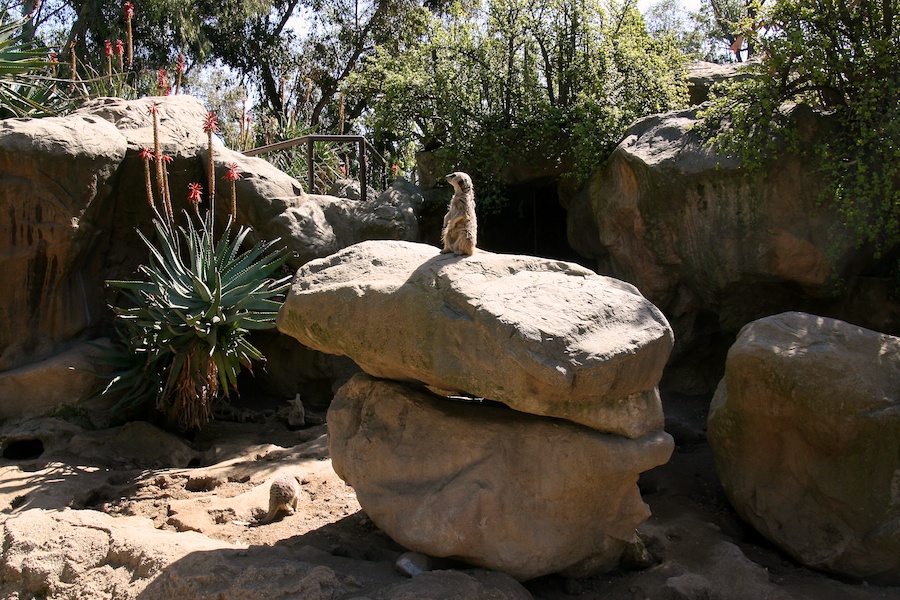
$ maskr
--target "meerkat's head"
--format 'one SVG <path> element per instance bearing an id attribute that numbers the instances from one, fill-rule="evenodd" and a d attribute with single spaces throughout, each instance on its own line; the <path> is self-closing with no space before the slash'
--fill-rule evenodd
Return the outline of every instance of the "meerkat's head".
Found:
<path id="1" fill-rule="evenodd" d="M 467 193 L 472 190 L 472 184 L 471 179 L 465 172 L 454 172 L 447 175 L 446 176 L 447 181 L 451 184 L 456 192 Z"/>

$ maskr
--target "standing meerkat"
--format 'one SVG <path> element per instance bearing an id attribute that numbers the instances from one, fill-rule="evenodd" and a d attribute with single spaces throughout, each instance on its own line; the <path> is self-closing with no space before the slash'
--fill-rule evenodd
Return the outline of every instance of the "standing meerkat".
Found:
<path id="1" fill-rule="evenodd" d="M 440 253 L 450 253 L 470 255 L 474 254 L 476 246 L 477 230 L 474 195 L 471 179 L 465 172 L 454 172 L 445 177 L 455 190 L 443 222 L 442 237 L 443 248 Z"/>
<path id="2" fill-rule="evenodd" d="M 270 488 L 269 510 L 266 516 L 258 521 L 257 525 L 267 524 L 273 521 L 279 512 L 283 511 L 290 515 L 294 513 L 298 508 L 301 494 L 300 479 L 293 475 L 281 474 L 272 481 Z"/>

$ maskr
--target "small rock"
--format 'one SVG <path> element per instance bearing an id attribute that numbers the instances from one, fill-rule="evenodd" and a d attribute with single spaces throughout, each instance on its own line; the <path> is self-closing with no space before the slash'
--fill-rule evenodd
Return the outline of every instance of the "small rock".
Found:
<path id="1" fill-rule="evenodd" d="M 630 571 L 635 571 L 649 568 L 656 564 L 656 560 L 650 552 L 649 552 L 640 538 L 635 537 L 634 541 L 630 542 L 626 545 L 620 560 L 620 565 L 622 569 Z"/>

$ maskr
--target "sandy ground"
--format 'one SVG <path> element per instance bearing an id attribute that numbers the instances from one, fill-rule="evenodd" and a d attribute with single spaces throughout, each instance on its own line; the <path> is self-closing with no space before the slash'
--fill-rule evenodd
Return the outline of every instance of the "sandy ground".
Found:
<path id="1" fill-rule="evenodd" d="M 275 547 L 303 552 L 308 561 L 311 546 L 325 555 L 354 561 L 361 574 L 377 569 L 386 572 L 405 550 L 393 542 L 372 523 L 358 505 L 354 491 L 333 472 L 327 450 L 327 425 L 321 424 L 291 430 L 282 415 L 269 411 L 240 410 L 236 421 L 217 420 L 209 425 L 190 444 L 197 454 L 192 467 L 180 465 L 145 468 L 135 457 L 88 461 L 52 450 L 36 458 L 0 459 L 0 521 L 32 508 L 59 509 L 65 507 L 102 511 L 111 515 L 138 515 L 150 518 L 158 529 L 199 532 L 212 538 L 253 547 Z M 711 454 L 704 435 L 708 398 L 664 396 L 668 431 L 676 438 L 676 451 L 669 463 L 642 475 L 639 486 L 654 515 L 638 530 L 654 560 L 652 565 L 575 580 L 550 575 L 524 583 L 535 599 L 560 600 L 576 597 L 597 600 L 774 598 L 821 600 L 900 600 L 900 588 L 877 587 L 864 582 L 842 581 L 798 566 L 743 524 L 730 508 L 716 479 Z M 302 500 L 298 511 L 257 527 L 255 522 L 266 513 L 269 481 L 282 472 L 298 474 L 302 482 Z M 324 421 L 324 409 L 307 414 L 314 423 Z M 436 561 L 437 568 L 466 568 L 448 561 Z"/>

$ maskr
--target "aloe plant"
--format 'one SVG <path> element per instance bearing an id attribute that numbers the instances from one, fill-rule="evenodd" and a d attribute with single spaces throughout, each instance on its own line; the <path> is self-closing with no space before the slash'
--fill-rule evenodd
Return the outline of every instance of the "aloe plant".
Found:
<path id="1" fill-rule="evenodd" d="M 138 232 L 150 251 L 149 264 L 138 268 L 143 280 L 107 282 L 123 291 L 133 306 L 114 309 L 118 317 L 121 349 L 108 363 L 114 370 L 103 393 L 120 393 L 121 397 L 113 410 L 125 410 L 152 403 L 171 420 L 185 430 L 199 427 L 209 420 L 212 406 L 218 397 L 236 388 L 238 373 L 265 358 L 247 337 L 250 330 L 274 328 L 274 320 L 281 305 L 280 296 L 288 289 L 290 277 L 274 278 L 288 256 L 285 250 L 278 250 L 274 241 L 258 243 L 245 252 L 240 250 L 250 230 L 241 226 L 232 236 L 229 225 L 218 241 L 214 240 L 212 214 L 208 213 L 196 226 L 186 212 L 186 227 L 178 227 L 158 215 L 154 222 L 157 244 Z"/>

